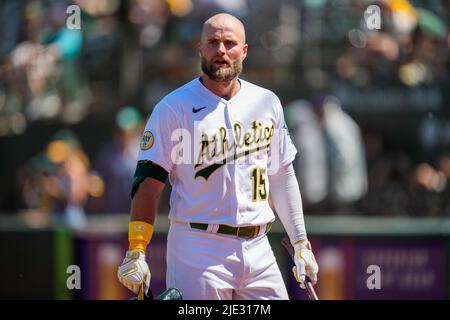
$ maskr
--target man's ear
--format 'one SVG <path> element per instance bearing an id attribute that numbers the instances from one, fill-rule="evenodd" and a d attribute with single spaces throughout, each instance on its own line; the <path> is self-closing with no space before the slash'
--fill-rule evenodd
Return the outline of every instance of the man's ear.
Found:
<path id="1" fill-rule="evenodd" d="M 202 44 L 200 40 L 198 43 L 197 41 L 197 50 L 199 57 L 202 57 Z"/>
<path id="2" fill-rule="evenodd" d="M 248 49 L 248 44 L 244 44 L 243 49 L 243 59 L 245 59 L 247 55 Z"/>

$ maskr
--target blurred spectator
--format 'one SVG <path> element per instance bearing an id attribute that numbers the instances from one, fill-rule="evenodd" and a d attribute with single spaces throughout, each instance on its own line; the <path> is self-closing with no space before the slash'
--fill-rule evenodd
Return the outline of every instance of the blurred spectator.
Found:
<path id="1" fill-rule="evenodd" d="M 49 26 L 44 35 L 44 42 L 46 45 L 46 49 L 52 56 L 58 67 L 58 79 L 55 85 L 63 105 L 61 116 L 62 120 L 67 123 L 76 123 L 83 119 L 87 112 L 87 106 L 88 93 L 82 80 L 77 59 L 80 58 L 83 41 L 83 34 L 81 30 L 75 29 L 68 29 L 66 26 L 67 13 L 65 4 L 51 6 L 47 12 L 47 17 Z"/>
<path id="2" fill-rule="evenodd" d="M 131 200 L 130 196 L 133 177 L 136 166 L 140 140 L 144 124 L 142 115 L 136 108 L 128 106 L 120 109 L 116 116 L 116 131 L 112 140 L 101 146 L 94 162 L 94 168 L 99 172 L 105 183 L 105 192 L 99 203 L 93 206 L 94 212 L 119 213 L 127 213 L 130 209 Z"/>
<path id="3" fill-rule="evenodd" d="M 430 216 L 448 216 L 450 213 L 449 198 L 450 200 L 450 158 L 448 154 L 441 154 L 433 164 L 423 163 L 418 164 L 414 169 L 411 175 L 408 191 L 411 198 L 410 204 L 408 208 L 408 215 L 422 215 L 425 213 Z"/>
<path id="4" fill-rule="evenodd" d="M 100 179 L 90 174 L 89 167 L 89 160 L 75 135 L 71 131 L 63 130 L 58 132 L 51 138 L 44 151 L 33 157 L 22 172 L 18 182 L 24 207 L 29 214 L 28 221 L 31 225 L 40 226 L 50 222 L 56 213 L 56 219 L 61 221 L 72 229 L 81 229 L 85 227 L 87 222 L 84 207 L 90 195 L 97 196 L 102 192 L 102 183 Z"/>
<path id="5" fill-rule="evenodd" d="M 366 162 L 363 143 L 359 127 L 353 119 L 343 111 L 338 100 L 334 96 L 318 95 L 313 98 L 313 104 L 302 101 L 295 101 L 288 105 L 285 110 L 288 125 L 293 132 L 293 140 L 299 150 L 299 155 L 294 164 L 297 168 L 302 195 L 305 203 L 305 212 L 312 211 L 323 211 L 315 213 L 325 213 L 332 214 L 336 212 L 345 213 L 354 213 L 355 209 L 351 205 L 362 198 L 367 193 L 367 181 Z"/>
<path id="6" fill-rule="evenodd" d="M 66 6 L 55 4 L 48 6 L 43 2 L 35 1 L 29 1 L 24 8 L 23 39 L 9 52 L 0 68 L 0 94 L 3 88 L 5 95 L 5 99 L 3 109 L 0 100 L 0 115 L 4 114 L 12 119 L 20 117 L 22 125 L 19 131 L 12 123 L 10 130 L 17 134 L 24 132 L 27 123 L 42 119 L 53 119 L 59 117 L 66 123 L 74 123 L 79 121 L 86 115 L 87 107 L 88 91 L 81 78 L 77 59 L 80 55 L 82 44 L 82 32 L 78 30 L 71 30 L 66 28 Z M 9 128 L 4 128 L 6 134 Z"/>
<path id="7" fill-rule="evenodd" d="M 299 176 L 299 181 L 302 197 L 305 207 L 322 202 L 328 195 L 328 182 L 327 158 L 322 129 L 314 113 L 312 104 L 308 101 L 304 100 L 296 100 L 285 107 L 286 121 L 291 133 L 292 139 L 297 148 L 299 153 L 294 161 L 294 165 Z"/>

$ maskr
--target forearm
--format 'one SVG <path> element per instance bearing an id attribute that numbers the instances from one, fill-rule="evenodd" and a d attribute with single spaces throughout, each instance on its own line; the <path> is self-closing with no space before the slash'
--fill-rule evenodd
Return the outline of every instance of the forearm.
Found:
<path id="1" fill-rule="evenodd" d="M 278 216 L 280 219 L 292 243 L 294 243 L 307 237 L 304 220 L 302 202 L 300 191 L 292 164 L 282 168 L 280 168 L 276 175 L 269 175 L 270 193 L 272 197 L 272 201 Z"/>
<path id="2" fill-rule="evenodd" d="M 160 196 L 164 187 L 164 183 L 151 178 L 147 178 L 140 183 L 139 187 L 133 197 L 131 205 L 131 213 L 129 231 L 129 239 L 130 245 L 129 250 L 133 250 L 140 251 L 145 253 L 147 246 L 151 239 L 153 233 L 153 229 Z"/>
<path id="3" fill-rule="evenodd" d="M 133 198 L 131 204 L 131 216 L 130 221 L 142 221 L 153 225 L 155 220 L 157 210 L 160 196 L 164 187 L 164 184 L 151 178 L 146 178 L 140 185 Z"/>

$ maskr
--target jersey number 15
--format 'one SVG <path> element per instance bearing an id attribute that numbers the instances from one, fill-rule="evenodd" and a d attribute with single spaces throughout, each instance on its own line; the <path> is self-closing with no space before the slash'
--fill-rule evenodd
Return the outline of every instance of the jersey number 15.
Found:
<path id="1" fill-rule="evenodd" d="M 266 181 L 266 170 L 265 168 L 255 167 L 252 171 L 252 201 L 255 202 L 259 200 L 264 202 L 267 198 Z"/>

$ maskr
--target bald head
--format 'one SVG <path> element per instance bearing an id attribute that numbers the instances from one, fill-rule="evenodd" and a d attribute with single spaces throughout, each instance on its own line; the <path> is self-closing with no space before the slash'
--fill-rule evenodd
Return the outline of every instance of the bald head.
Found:
<path id="1" fill-rule="evenodd" d="M 243 24 L 235 17 L 229 14 L 222 13 L 213 16 L 206 21 L 203 26 L 201 40 L 199 46 L 199 54 L 202 61 L 202 71 L 210 79 L 217 82 L 228 82 L 237 78 L 242 71 L 243 61 L 246 58 L 248 45 L 245 42 L 245 32 Z"/>
<path id="2" fill-rule="evenodd" d="M 245 29 L 243 23 L 238 19 L 232 15 L 225 13 L 221 13 L 213 16 L 204 22 L 202 30 L 201 41 L 204 42 L 212 33 L 216 33 L 218 31 L 223 33 L 226 32 L 234 34 L 239 41 L 243 44 L 245 44 Z"/>

